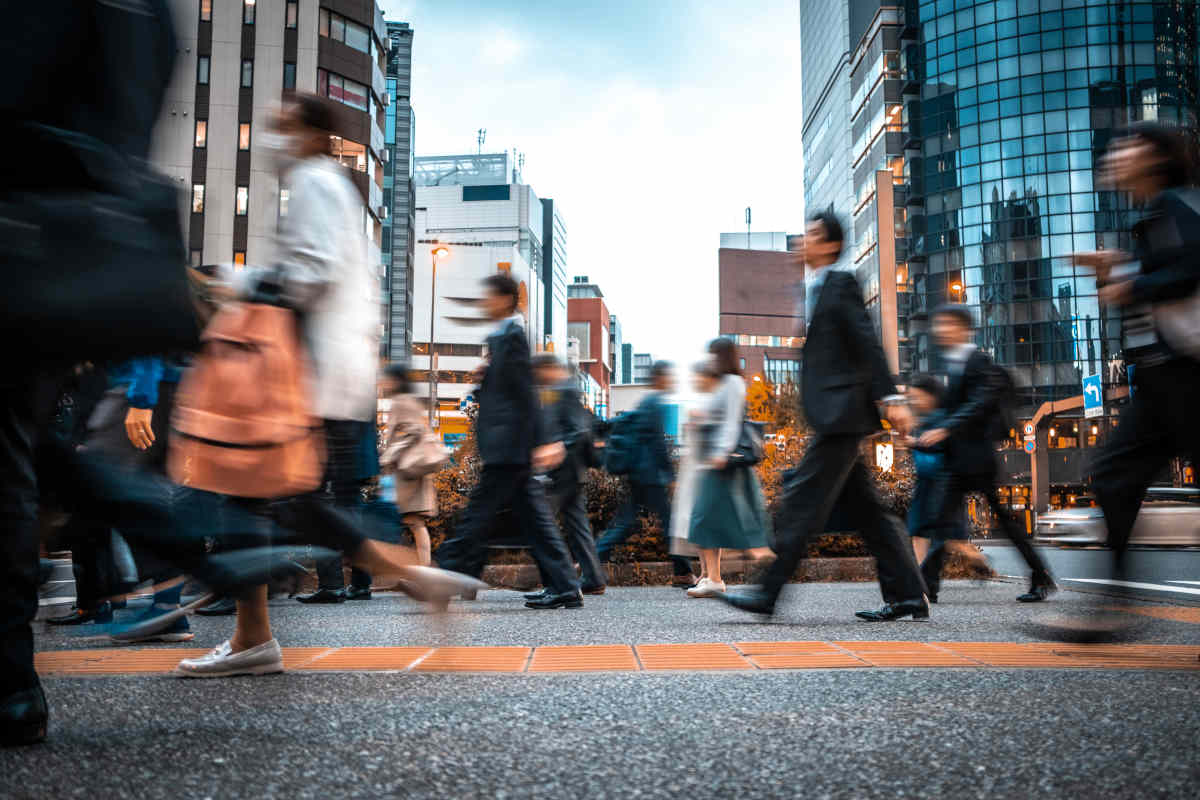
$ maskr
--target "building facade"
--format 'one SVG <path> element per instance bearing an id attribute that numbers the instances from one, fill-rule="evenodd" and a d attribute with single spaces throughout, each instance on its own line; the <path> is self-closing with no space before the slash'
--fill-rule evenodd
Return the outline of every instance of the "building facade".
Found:
<path id="1" fill-rule="evenodd" d="M 620 364 L 620 373 L 614 376 L 619 384 L 631 384 L 634 382 L 633 377 L 633 363 L 634 359 L 633 346 L 631 343 L 623 343 L 621 348 L 622 352 Z"/>
<path id="2" fill-rule="evenodd" d="M 277 162 L 257 146 L 289 92 L 314 92 L 335 101 L 337 113 L 330 151 L 345 167 L 364 200 L 362 228 L 367 237 L 371 263 L 380 264 L 386 88 L 384 69 L 389 42 L 381 11 L 373 0 L 284 0 L 268 3 L 251 0 L 170 0 L 178 39 L 179 58 L 156 135 L 154 162 L 185 189 L 187 243 L 192 263 L 269 264 L 279 217 L 287 212 L 288 187 L 280 182 Z"/>
<path id="3" fill-rule="evenodd" d="M 618 318 L 615 314 L 610 316 L 609 323 L 609 333 L 610 339 L 609 348 L 610 370 L 611 379 L 614 384 L 621 383 L 621 378 L 623 367 L 624 340 L 621 325 Z"/>
<path id="4" fill-rule="evenodd" d="M 612 363 L 610 355 L 611 340 L 610 327 L 610 314 L 599 286 L 590 282 L 587 276 L 576 276 L 568 288 L 568 339 L 578 341 L 577 363 L 579 371 L 590 375 L 599 387 L 600 399 L 593 411 L 602 419 L 608 419 L 609 392 L 613 381 Z"/>
<path id="5" fill-rule="evenodd" d="M 635 353 L 633 356 L 633 384 L 648 384 L 652 382 L 652 369 L 654 362 L 654 357 L 649 353 Z"/>
<path id="6" fill-rule="evenodd" d="M 850 39 L 849 32 L 849 3 L 845 0 L 799 0 L 802 67 L 801 88 L 803 113 L 802 144 L 805 157 L 804 190 L 806 211 L 812 213 L 831 208 L 842 213 L 851 206 L 852 196 L 850 141 L 845 133 L 850 129 L 849 116 L 850 101 L 849 74 Z"/>
<path id="7" fill-rule="evenodd" d="M 545 198 L 541 200 L 543 207 L 543 252 L 542 281 L 546 288 L 544 310 L 545 327 L 543 331 L 547 350 L 565 352 L 567 333 L 567 253 L 566 244 L 567 228 L 561 214 L 561 207 L 554 200 Z"/>
<path id="8" fill-rule="evenodd" d="M 381 257 L 384 271 L 382 289 L 385 355 L 390 360 L 404 360 L 410 356 L 413 337 L 413 263 L 415 248 L 415 188 L 413 180 L 413 161 L 415 153 L 415 116 L 411 104 L 411 69 L 413 32 L 407 23 L 387 21 L 386 26 L 390 47 L 387 57 L 386 84 L 389 102 L 385 107 L 385 148 L 383 190 L 383 204 L 387 211 L 382 218 Z"/>

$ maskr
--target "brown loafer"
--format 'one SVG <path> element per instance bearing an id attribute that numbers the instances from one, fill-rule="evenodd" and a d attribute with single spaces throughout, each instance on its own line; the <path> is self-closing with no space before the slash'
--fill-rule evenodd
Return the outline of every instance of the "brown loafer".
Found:
<path id="1" fill-rule="evenodd" d="M 588 586 L 582 587 L 581 590 L 582 594 L 587 595 L 603 595 L 606 591 L 606 585 L 600 584 L 602 585 Z"/>

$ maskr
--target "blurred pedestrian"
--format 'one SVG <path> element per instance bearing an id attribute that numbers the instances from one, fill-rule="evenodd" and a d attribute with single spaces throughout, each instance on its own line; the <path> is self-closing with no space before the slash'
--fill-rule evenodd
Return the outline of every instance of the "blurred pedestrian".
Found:
<path id="1" fill-rule="evenodd" d="M 384 471 L 393 478 L 396 508 L 404 523 L 412 534 L 420 563 L 427 566 L 431 563 L 431 546 L 427 523 L 439 511 L 432 472 L 411 478 L 398 474 L 394 463 L 400 456 L 400 448 L 416 446 L 429 434 L 427 407 L 413 395 L 409 366 L 403 363 L 392 363 L 385 369 L 382 383 L 385 395 L 391 399 L 384 439 Z"/>
<path id="2" fill-rule="evenodd" d="M 856 613 L 861 618 L 871 621 L 929 617 L 925 588 L 901 523 L 884 509 L 860 453 L 861 440 L 880 429 L 879 403 L 894 428 L 907 435 L 912 418 L 891 377 L 887 362 L 854 275 L 834 268 L 843 250 L 843 228 L 836 216 L 825 211 L 810 218 L 805 239 L 805 317 L 807 336 L 800 391 L 807 421 L 814 434 L 799 465 L 785 477 L 784 515 L 777 541 L 777 559 L 765 570 L 758 588 L 717 595 L 734 607 L 763 614 L 773 613 L 779 595 L 807 553 L 809 540 L 823 531 L 835 503 L 841 503 L 856 523 L 856 528 L 875 557 L 885 603 L 880 609 Z"/>
<path id="3" fill-rule="evenodd" d="M 960 520 L 967 492 L 977 492 L 983 495 L 1005 534 L 1023 557 L 1031 571 L 1030 589 L 1016 598 L 1020 602 L 1041 602 L 1057 589 L 1045 562 L 1033 546 L 1031 537 L 1017 519 L 1000 504 L 996 488 L 998 469 L 994 443 L 1008 436 L 1012 385 L 1007 373 L 971 341 L 973 322 L 970 310 L 962 304 L 948 304 L 938 308 L 932 316 L 931 333 L 948 362 L 948 385 L 942 401 L 944 416 L 937 426 L 924 431 L 915 441 L 918 448 L 944 447 L 943 477 L 937 483 L 932 506 L 942 528 L 950 529 Z M 948 554 L 944 539 L 933 541 L 921 566 L 926 580 L 940 575 Z"/>
<path id="4" fill-rule="evenodd" d="M 726 587 L 721 574 L 722 550 L 767 551 L 769 522 L 761 487 L 753 468 L 732 458 L 741 438 L 745 412 L 746 385 L 741 373 L 736 345 L 728 338 L 717 338 L 710 343 L 708 349 L 719 376 L 699 410 L 698 426 L 701 452 L 688 529 L 688 541 L 699 548 L 704 576 L 697 585 L 686 592 L 691 598 L 711 597 L 725 592 Z"/>
<path id="5" fill-rule="evenodd" d="M 651 366 L 651 391 L 640 402 L 633 414 L 632 464 L 629 473 L 630 496 L 614 516 L 610 528 L 598 539 L 597 548 L 599 559 L 606 564 L 616 547 L 622 544 L 640 527 L 643 514 L 650 514 L 657 518 L 664 540 L 668 546 L 672 528 L 671 505 L 668 490 L 675 478 L 675 466 L 670 450 L 667 429 L 667 405 L 663 398 L 674 389 L 675 381 L 673 367 L 668 361 L 658 361 Z M 687 557 L 671 554 L 675 586 L 692 587 L 696 581 Z M 612 450 L 616 445 L 610 441 L 606 447 Z"/>
<path id="6" fill-rule="evenodd" d="M 582 403 L 581 394 L 568 366 L 552 353 L 540 353 L 533 358 L 534 375 L 538 387 L 543 418 L 543 443 L 561 442 L 565 450 L 563 462 L 545 474 L 547 494 L 552 510 L 561 517 L 561 529 L 571 555 L 579 564 L 581 575 L 581 592 L 586 595 L 600 595 L 606 592 L 607 574 L 599 560 L 587 510 L 587 494 L 585 484 L 590 459 L 589 453 L 594 445 L 591 416 Z M 543 587 L 542 592 L 525 596 L 529 600 L 537 599 L 549 590 Z"/>
<path id="7" fill-rule="evenodd" d="M 484 566 L 488 534 L 501 510 L 509 507 L 528 540 L 549 591 L 542 597 L 527 601 L 527 607 L 537 609 L 582 608 L 580 585 L 564 542 L 556 526 L 542 485 L 534 475 L 558 467 L 567 455 L 563 443 L 538 444 L 544 440 L 530 362 L 530 350 L 521 312 L 519 283 L 504 271 L 485 277 L 483 309 L 498 328 L 487 340 L 488 359 L 476 395 L 479 408 L 476 426 L 482 472 L 452 539 L 443 544 L 436 557 L 442 567 L 472 576 L 480 576 Z"/>

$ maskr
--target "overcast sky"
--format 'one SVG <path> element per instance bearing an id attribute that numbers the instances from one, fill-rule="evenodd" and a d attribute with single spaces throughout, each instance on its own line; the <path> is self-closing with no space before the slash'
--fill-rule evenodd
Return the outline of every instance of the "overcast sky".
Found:
<path id="1" fill-rule="evenodd" d="M 626 342 L 660 357 L 690 359 L 717 330 L 717 252 L 720 232 L 745 230 L 744 208 L 753 207 L 753 230 L 800 231 L 803 213 L 798 4 L 796 0 L 492 0 L 380 0 L 387 20 L 408 22 L 414 29 L 413 82 L 417 156 L 475 152 L 477 128 L 487 128 L 486 153 L 517 148 L 526 154 L 524 178 L 541 197 L 554 197 L 567 222 L 568 275 L 588 275 L 604 292 L 609 309 L 620 318 Z"/>

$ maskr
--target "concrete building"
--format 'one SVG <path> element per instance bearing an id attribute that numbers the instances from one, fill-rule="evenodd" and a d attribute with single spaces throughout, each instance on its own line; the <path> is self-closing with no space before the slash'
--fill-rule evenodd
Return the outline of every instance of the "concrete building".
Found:
<path id="1" fill-rule="evenodd" d="M 633 384 L 648 384 L 652 382 L 651 372 L 655 360 L 650 353 L 635 353 L 633 356 Z"/>
<path id="2" fill-rule="evenodd" d="M 544 333 L 547 351 L 565 352 L 567 334 L 567 274 L 566 224 L 562 217 L 560 206 L 551 199 L 545 198 L 541 200 L 543 207 L 543 251 L 542 281 L 545 288 Z"/>
<path id="3" fill-rule="evenodd" d="M 578 342 L 577 364 L 580 371 L 589 374 L 600 388 L 600 401 L 593 410 L 601 419 L 608 419 L 609 390 L 613 382 L 612 364 L 609 352 L 611 341 L 609 326 L 611 315 L 605 303 L 603 294 L 598 286 L 590 282 L 587 276 L 576 276 L 568 289 L 568 337 Z"/>
<path id="4" fill-rule="evenodd" d="M 384 273 L 382 290 L 385 350 L 388 360 L 407 359 L 411 353 L 413 310 L 413 265 L 415 242 L 415 190 L 413 180 L 413 162 L 415 147 L 415 116 L 410 102 L 413 31 L 406 22 L 386 22 L 390 46 L 387 56 L 386 77 L 387 94 L 391 102 L 385 106 L 385 132 L 383 204 L 387 211 L 382 217 L 381 255 Z"/>
<path id="5" fill-rule="evenodd" d="M 330 148 L 345 167 L 364 199 L 362 227 L 368 238 L 371 263 L 380 264 L 385 105 L 387 96 L 384 69 L 389 40 L 380 9 L 373 0 L 331 0 L 325 7 L 312 0 L 281 0 L 267 3 L 249 0 L 169 0 L 178 38 L 178 63 L 156 134 L 154 159 L 159 168 L 178 181 L 188 200 L 185 224 L 191 263 L 269 263 L 278 220 L 287 210 L 288 188 L 280 185 L 277 163 L 256 147 L 289 91 L 316 92 L 337 102 L 338 113 Z"/>
<path id="6" fill-rule="evenodd" d="M 616 315 L 610 315 L 609 324 L 609 335 L 610 339 L 609 348 L 610 369 L 613 385 L 621 382 L 622 369 L 624 365 L 623 360 L 624 343 L 621 325 Z"/>
<path id="7" fill-rule="evenodd" d="M 773 246 L 762 249 L 743 249 L 724 246 L 726 242 L 745 242 L 746 234 L 721 234 L 722 246 L 718 253 L 719 309 L 718 332 L 738 345 L 742 368 L 747 378 L 758 377 L 776 384 L 798 384 L 804 325 L 803 314 L 803 271 L 795 256 L 788 251 L 789 239 L 795 245 L 795 238 L 783 233 L 762 233 L 758 241 Z"/>

